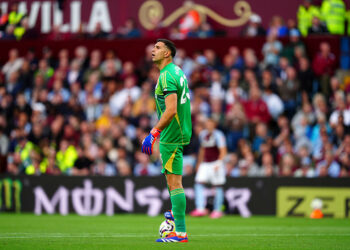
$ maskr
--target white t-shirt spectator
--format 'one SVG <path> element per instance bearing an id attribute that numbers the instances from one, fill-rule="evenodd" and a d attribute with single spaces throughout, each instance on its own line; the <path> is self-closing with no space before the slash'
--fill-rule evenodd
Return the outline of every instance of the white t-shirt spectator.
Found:
<path id="1" fill-rule="evenodd" d="M 335 161 L 333 161 L 328 168 L 328 172 L 327 170 L 329 176 L 335 178 L 339 177 L 340 175 L 341 168 L 339 164 Z M 321 168 L 326 168 L 327 166 L 327 162 L 324 160 L 320 162 L 316 165 L 316 176 L 319 176 L 320 174 Z"/>
<path id="2" fill-rule="evenodd" d="M 223 90 L 222 85 L 220 82 L 213 82 L 211 85 L 210 92 L 210 96 L 212 99 L 221 100 L 223 99 L 225 95 L 225 91 Z"/>
<path id="3" fill-rule="evenodd" d="M 128 101 L 129 97 L 133 103 L 134 102 L 140 97 L 141 93 L 141 91 L 139 87 L 133 86 L 135 87 L 133 87 L 129 89 L 124 89 L 120 91 L 115 93 L 110 99 L 110 102 L 109 102 L 112 115 L 118 115 L 124 107 Z"/>
<path id="4" fill-rule="evenodd" d="M 333 111 L 330 117 L 329 121 L 331 126 L 338 124 L 339 114 L 340 116 L 341 111 L 337 110 Z M 344 121 L 344 125 L 346 126 L 350 126 L 350 109 L 345 109 L 347 110 L 342 111 Z"/>
<path id="5" fill-rule="evenodd" d="M 2 73 L 5 75 L 6 79 L 6 81 L 8 81 L 11 74 L 14 72 L 18 71 L 22 66 L 23 62 L 23 58 L 18 58 L 12 62 L 8 62 L 4 65 L 2 69 Z"/>
<path id="6" fill-rule="evenodd" d="M 280 114 L 284 111 L 284 106 L 282 101 L 280 97 L 277 95 L 273 93 L 267 94 L 264 93 L 262 97 L 263 97 L 263 99 L 266 103 L 268 107 L 269 112 L 273 118 L 274 119 L 276 120 Z"/>

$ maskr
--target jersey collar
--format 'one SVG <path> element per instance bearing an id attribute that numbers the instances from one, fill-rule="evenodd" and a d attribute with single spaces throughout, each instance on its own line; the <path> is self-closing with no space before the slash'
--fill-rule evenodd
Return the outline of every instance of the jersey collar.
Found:
<path id="1" fill-rule="evenodd" d="M 163 73 L 169 66 L 170 68 L 170 65 L 174 64 L 171 62 L 165 66 L 161 71 L 160 69 L 160 73 Z"/>

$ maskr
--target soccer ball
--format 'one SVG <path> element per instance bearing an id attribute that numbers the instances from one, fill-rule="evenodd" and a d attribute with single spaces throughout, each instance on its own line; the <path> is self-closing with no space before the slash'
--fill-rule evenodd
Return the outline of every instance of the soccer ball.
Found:
<path id="1" fill-rule="evenodd" d="M 171 233 L 171 232 L 175 232 L 175 225 L 174 221 L 170 220 L 166 220 L 162 222 L 159 228 L 159 231 L 160 237 L 164 238 L 165 237 Z"/>
<path id="2" fill-rule="evenodd" d="M 317 198 L 316 198 L 312 200 L 311 204 L 311 208 L 314 209 L 322 209 L 323 205 L 323 203 L 321 199 Z"/>

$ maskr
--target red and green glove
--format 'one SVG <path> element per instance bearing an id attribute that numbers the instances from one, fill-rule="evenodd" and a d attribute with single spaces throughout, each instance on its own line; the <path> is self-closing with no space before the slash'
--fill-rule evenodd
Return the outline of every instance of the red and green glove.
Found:
<path id="1" fill-rule="evenodd" d="M 142 145 L 141 151 L 146 154 L 151 155 L 153 151 L 153 146 L 158 136 L 159 136 L 161 132 L 162 131 L 156 128 L 153 128 L 150 132 L 150 134 L 143 140 Z"/>

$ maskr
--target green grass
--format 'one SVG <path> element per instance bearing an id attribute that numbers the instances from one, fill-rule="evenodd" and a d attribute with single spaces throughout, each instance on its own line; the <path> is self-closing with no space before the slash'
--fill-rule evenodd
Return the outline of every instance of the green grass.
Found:
<path id="1" fill-rule="evenodd" d="M 350 249 L 350 219 L 330 219 L 314 220 L 303 218 L 254 217 L 247 219 L 234 216 L 229 216 L 216 220 L 212 220 L 208 218 L 187 218 L 187 226 L 190 242 L 181 244 L 171 243 L 154 243 L 158 235 L 157 231 L 163 217 L 148 217 L 144 215 L 118 215 L 111 217 L 106 216 L 88 217 L 83 217 L 75 215 L 64 216 L 54 215 L 47 215 L 37 216 L 29 214 L 0 214 L 0 249 L 114 249 L 194 249 L 198 250 L 207 249 Z"/>

